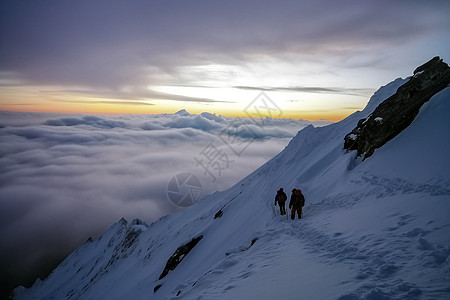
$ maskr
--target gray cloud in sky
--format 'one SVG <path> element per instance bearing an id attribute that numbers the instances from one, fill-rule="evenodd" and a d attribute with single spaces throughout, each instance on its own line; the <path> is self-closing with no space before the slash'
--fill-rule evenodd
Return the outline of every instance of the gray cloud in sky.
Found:
<path id="1" fill-rule="evenodd" d="M 68 103 L 72 103 L 91 104 L 105 104 L 124 105 L 149 105 L 151 106 L 155 104 L 145 102 L 133 101 L 100 101 L 96 100 L 94 101 L 82 100 L 51 100 L 55 102 Z"/>
<path id="2" fill-rule="evenodd" d="M 286 87 L 262 87 L 240 86 L 236 86 L 235 88 L 250 90 L 265 91 L 297 91 L 311 93 L 332 93 L 350 95 L 365 96 L 374 92 L 374 89 L 355 88 L 323 87 L 308 86 Z"/>
<path id="3" fill-rule="evenodd" d="M 166 100 L 186 102 L 209 103 L 236 103 L 233 101 L 223 101 L 199 97 L 192 97 L 184 95 L 178 95 L 155 91 L 147 88 L 137 87 L 128 87 L 126 91 L 109 89 L 95 90 L 80 90 L 72 89 L 49 91 L 44 92 L 49 95 L 56 96 L 65 94 L 78 95 L 84 95 L 98 98 L 115 99 L 122 99 L 127 101 L 115 101 L 87 100 L 52 100 L 59 102 L 83 103 L 90 104 L 102 103 L 113 104 L 147 105 L 155 105 L 150 102 L 141 102 L 144 100 Z M 135 101 L 140 99 L 141 101 Z"/>
<path id="4" fill-rule="evenodd" d="M 382 69 L 403 57 L 388 54 L 431 35 L 444 35 L 450 25 L 447 13 L 450 7 L 449 1 L 292 1 L 138 1 L 115 2 L 105 1 L 83 1 L 69 2 L 37 1 L 1 1 L 0 14 L 0 71 L 16 73 L 20 78 L 39 84 L 81 85 L 97 89 L 106 88 L 116 90 L 122 86 L 144 86 L 150 84 L 180 84 L 179 67 L 211 63 L 242 65 L 264 55 L 288 60 L 293 57 L 337 68 L 357 68 L 372 65 Z M 419 57 L 414 65 L 429 58 Z"/>

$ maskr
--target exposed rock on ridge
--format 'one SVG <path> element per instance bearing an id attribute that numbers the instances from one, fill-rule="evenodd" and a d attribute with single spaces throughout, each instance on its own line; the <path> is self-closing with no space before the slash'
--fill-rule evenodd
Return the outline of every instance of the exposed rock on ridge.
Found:
<path id="1" fill-rule="evenodd" d="M 435 57 L 416 69 L 408 82 L 398 88 L 397 93 L 387 99 L 379 105 L 369 117 L 359 120 L 356 128 L 351 132 L 345 136 L 344 148 L 348 150 L 357 150 L 357 156 L 364 156 L 364 159 L 370 157 L 373 153 L 375 149 L 380 147 L 393 138 L 411 124 L 418 113 L 422 105 L 429 100 L 432 96 L 448 86 L 450 83 L 450 67 L 438 57 Z"/>
<path id="2" fill-rule="evenodd" d="M 203 235 L 201 235 L 195 238 L 194 238 L 189 242 L 179 247 L 175 252 L 168 260 L 164 269 L 159 278 L 160 280 L 166 276 L 169 272 L 175 269 L 178 265 L 184 258 L 197 244 L 203 237 Z"/>

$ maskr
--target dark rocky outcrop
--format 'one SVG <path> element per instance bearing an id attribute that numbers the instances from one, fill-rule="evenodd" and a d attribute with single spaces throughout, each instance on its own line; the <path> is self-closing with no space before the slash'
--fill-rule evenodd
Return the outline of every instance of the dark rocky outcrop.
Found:
<path id="1" fill-rule="evenodd" d="M 223 216 L 223 212 L 224 211 L 220 210 L 215 214 L 214 219 L 221 218 Z"/>
<path id="2" fill-rule="evenodd" d="M 356 128 L 351 132 L 345 136 L 344 148 L 348 150 L 357 150 L 357 156 L 364 156 L 364 159 L 369 157 L 373 154 L 374 150 L 382 146 L 410 125 L 418 113 L 421 106 L 431 98 L 435 94 L 447 87 L 450 83 L 450 67 L 438 57 L 435 57 L 416 69 L 408 82 L 398 88 L 397 92 L 379 105 L 368 118 L 359 120 Z"/>
<path id="3" fill-rule="evenodd" d="M 153 292 L 156 293 L 162 286 L 160 283 L 158 286 L 157 284 L 154 288 Z"/>
<path id="4" fill-rule="evenodd" d="M 187 243 L 177 248 L 177 249 L 174 253 L 168 260 L 164 269 L 159 278 L 160 280 L 166 276 L 169 272 L 175 269 L 178 265 L 184 258 L 197 244 L 203 237 L 203 235 L 200 235 Z"/>

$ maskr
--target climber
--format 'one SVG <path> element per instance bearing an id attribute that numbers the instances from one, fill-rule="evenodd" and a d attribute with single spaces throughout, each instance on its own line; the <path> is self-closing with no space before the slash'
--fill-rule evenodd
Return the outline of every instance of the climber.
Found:
<path id="1" fill-rule="evenodd" d="M 280 213 L 281 215 L 285 215 L 286 214 L 285 203 L 287 199 L 287 195 L 284 193 L 283 188 L 280 188 L 277 192 L 276 196 L 275 197 L 275 206 L 277 205 L 277 201 L 280 208 Z"/>
<path id="2" fill-rule="evenodd" d="M 291 219 L 294 220 L 295 218 L 295 212 L 297 212 L 299 220 L 300 219 L 302 218 L 302 209 L 305 203 L 305 199 L 300 189 L 293 189 L 292 192 L 291 198 L 289 203 L 289 207 L 291 211 Z"/>

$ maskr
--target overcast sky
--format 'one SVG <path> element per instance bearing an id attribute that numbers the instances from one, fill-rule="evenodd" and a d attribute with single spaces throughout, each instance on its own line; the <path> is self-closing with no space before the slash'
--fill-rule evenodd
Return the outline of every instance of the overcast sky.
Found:
<path id="1" fill-rule="evenodd" d="M 375 89 L 397 77 L 410 75 L 414 68 L 437 54 L 446 60 L 450 46 L 450 1 L 300 1 L 296 0 L 268 1 L 213 1 L 209 0 L 183 1 L 179 0 L 161 1 L 132 0 L 128 1 L 0 1 L 0 109 L 25 111 L 150 113 L 171 112 L 186 108 L 195 113 L 206 111 L 220 114 L 242 115 L 242 105 L 255 97 L 255 90 L 264 88 L 284 108 L 285 116 L 301 118 L 337 120 L 363 107 Z"/>

